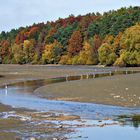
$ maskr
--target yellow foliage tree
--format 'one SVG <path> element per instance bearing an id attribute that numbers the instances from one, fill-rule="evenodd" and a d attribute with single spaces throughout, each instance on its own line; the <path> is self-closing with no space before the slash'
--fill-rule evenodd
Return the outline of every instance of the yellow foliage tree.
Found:
<path id="1" fill-rule="evenodd" d="M 115 50 L 111 44 L 105 43 L 103 44 L 102 44 L 98 51 L 99 55 L 99 60 L 101 64 L 106 65 L 110 65 L 114 64 L 115 60 L 116 62 L 117 56 L 115 53 Z"/>
<path id="2" fill-rule="evenodd" d="M 124 64 L 128 66 L 136 66 L 140 65 L 140 24 L 136 24 L 136 25 L 129 28 L 125 31 L 121 39 L 121 46 L 124 46 L 124 50 L 126 51 L 122 51 L 122 52 L 119 59 L 118 60 L 116 60 L 115 64 L 117 64 L 120 60 L 120 59 L 123 60 Z"/>
<path id="3" fill-rule="evenodd" d="M 23 51 L 22 44 L 20 45 L 14 44 L 12 47 L 12 51 L 14 58 L 13 57 L 14 61 L 13 59 L 14 63 L 20 64 L 24 64 L 25 62 L 24 55 Z"/>
<path id="4" fill-rule="evenodd" d="M 72 64 L 80 64 L 84 65 L 85 64 L 89 65 L 94 64 L 93 51 L 93 50 L 90 44 L 86 41 L 85 40 L 83 47 L 78 56 L 75 56 L 72 60 Z"/>
<path id="5" fill-rule="evenodd" d="M 24 56 L 26 63 L 31 63 L 34 55 L 34 40 L 24 40 L 23 46 L 23 50 Z"/>
<path id="6" fill-rule="evenodd" d="M 56 41 L 55 42 L 51 44 L 47 44 L 45 47 L 45 49 L 42 56 L 42 62 L 45 64 L 51 64 L 58 63 L 60 60 L 61 55 L 60 57 L 60 55 L 62 50 L 62 46 Z"/>

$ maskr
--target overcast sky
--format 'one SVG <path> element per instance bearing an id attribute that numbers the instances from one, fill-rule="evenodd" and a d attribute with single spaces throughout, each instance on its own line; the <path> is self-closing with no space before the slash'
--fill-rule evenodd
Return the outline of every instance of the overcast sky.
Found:
<path id="1" fill-rule="evenodd" d="M 121 7 L 138 6 L 140 6 L 140 0 L 0 0 L 0 32 L 4 30 L 4 31 L 8 31 L 12 29 L 13 28 L 17 28 L 21 26 L 31 25 L 34 23 L 44 22 L 49 21 L 55 20 L 61 17 L 63 18 L 68 16 L 71 14 L 77 15 L 82 14 L 80 15 L 86 14 L 90 12 L 102 12 L 114 9 L 117 9 Z"/>

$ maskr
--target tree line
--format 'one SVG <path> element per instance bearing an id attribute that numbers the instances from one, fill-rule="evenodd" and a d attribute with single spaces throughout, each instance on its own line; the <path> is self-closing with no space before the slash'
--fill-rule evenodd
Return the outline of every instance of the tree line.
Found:
<path id="1" fill-rule="evenodd" d="M 22 27 L 18 29 L 13 29 L 9 32 L 1 32 L 0 37 L 0 63 L 5 64 L 52 64 L 87 65 L 92 65 L 101 64 L 111 66 L 111 65 L 122 66 L 140 66 L 140 7 L 130 7 L 128 8 L 122 8 L 116 11 L 113 10 L 102 14 L 98 13 L 92 13 L 82 16 L 80 15 L 76 17 L 74 15 L 70 15 L 69 17 L 64 19 L 60 18 L 57 21 L 44 23 L 34 24 L 32 26 Z"/>

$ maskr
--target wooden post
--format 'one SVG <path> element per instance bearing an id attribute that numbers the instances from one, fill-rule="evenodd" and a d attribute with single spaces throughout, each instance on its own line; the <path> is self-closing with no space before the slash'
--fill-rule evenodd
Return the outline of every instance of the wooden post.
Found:
<path id="1" fill-rule="evenodd" d="M 87 79 L 89 79 L 89 74 L 87 74 Z"/>
<path id="2" fill-rule="evenodd" d="M 68 75 L 66 75 L 66 82 L 68 82 Z"/>
<path id="3" fill-rule="evenodd" d="M 93 80 L 95 77 L 95 73 L 93 73 Z"/>
<path id="4" fill-rule="evenodd" d="M 82 74 L 80 79 L 83 80 L 83 76 Z"/>

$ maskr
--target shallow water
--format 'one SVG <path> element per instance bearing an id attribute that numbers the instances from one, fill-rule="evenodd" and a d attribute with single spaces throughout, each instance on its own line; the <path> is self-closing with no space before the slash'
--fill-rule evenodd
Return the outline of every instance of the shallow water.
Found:
<path id="1" fill-rule="evenodd" d="M 76 140 L 74 139 L 81 140 L 86 140 L 84 139 L 91 140 L 104 140 L 102 139 L 109 140 L 139 140 L 140 138 L 140 129 L 136 129 L 132 127 L 128 126 L 124 126 L 126 127 L 115 125 L 117 126 L 112 125 L 114 126 L 107 126 L 102 128 L 98 127 L 91 127 L 79 129 L 76 131 L 78 131 L 77 135 L 76 133 L 70 136 L 72 137 L 71 140 Z"/>
<path id="2" fill-rule="evenodd" d="M 33 90 L 42 85 L 45 85 L 47 81 L 39 80 L 37 81 L 33 81 L 16 84 L 14 84 L 0 90 L 0 102 L 4 104 L 9 105 L 16 108 L 26 108 L 35 110 L 40 111 L 44 111 L 51 112 L 49 111 L 66 113 L 76 115 L 78 115 L 85 119 L 102 119 L 112 117 L 119 115 L 136 114 L 140 114 L 140 109 L 138 108 L 127 108 L 114 106 L 97 104 L 89 103 L 72 102 L 68 101 L 61 101 L 49 100 L 35 96 L 32 94 Z M 56 82 L 56 80 L 52 81 L 52 82 Z M 51 81 L 48 81 L 49 84 Z M 62 77 L 61 80 L 63 80 Z"/>

